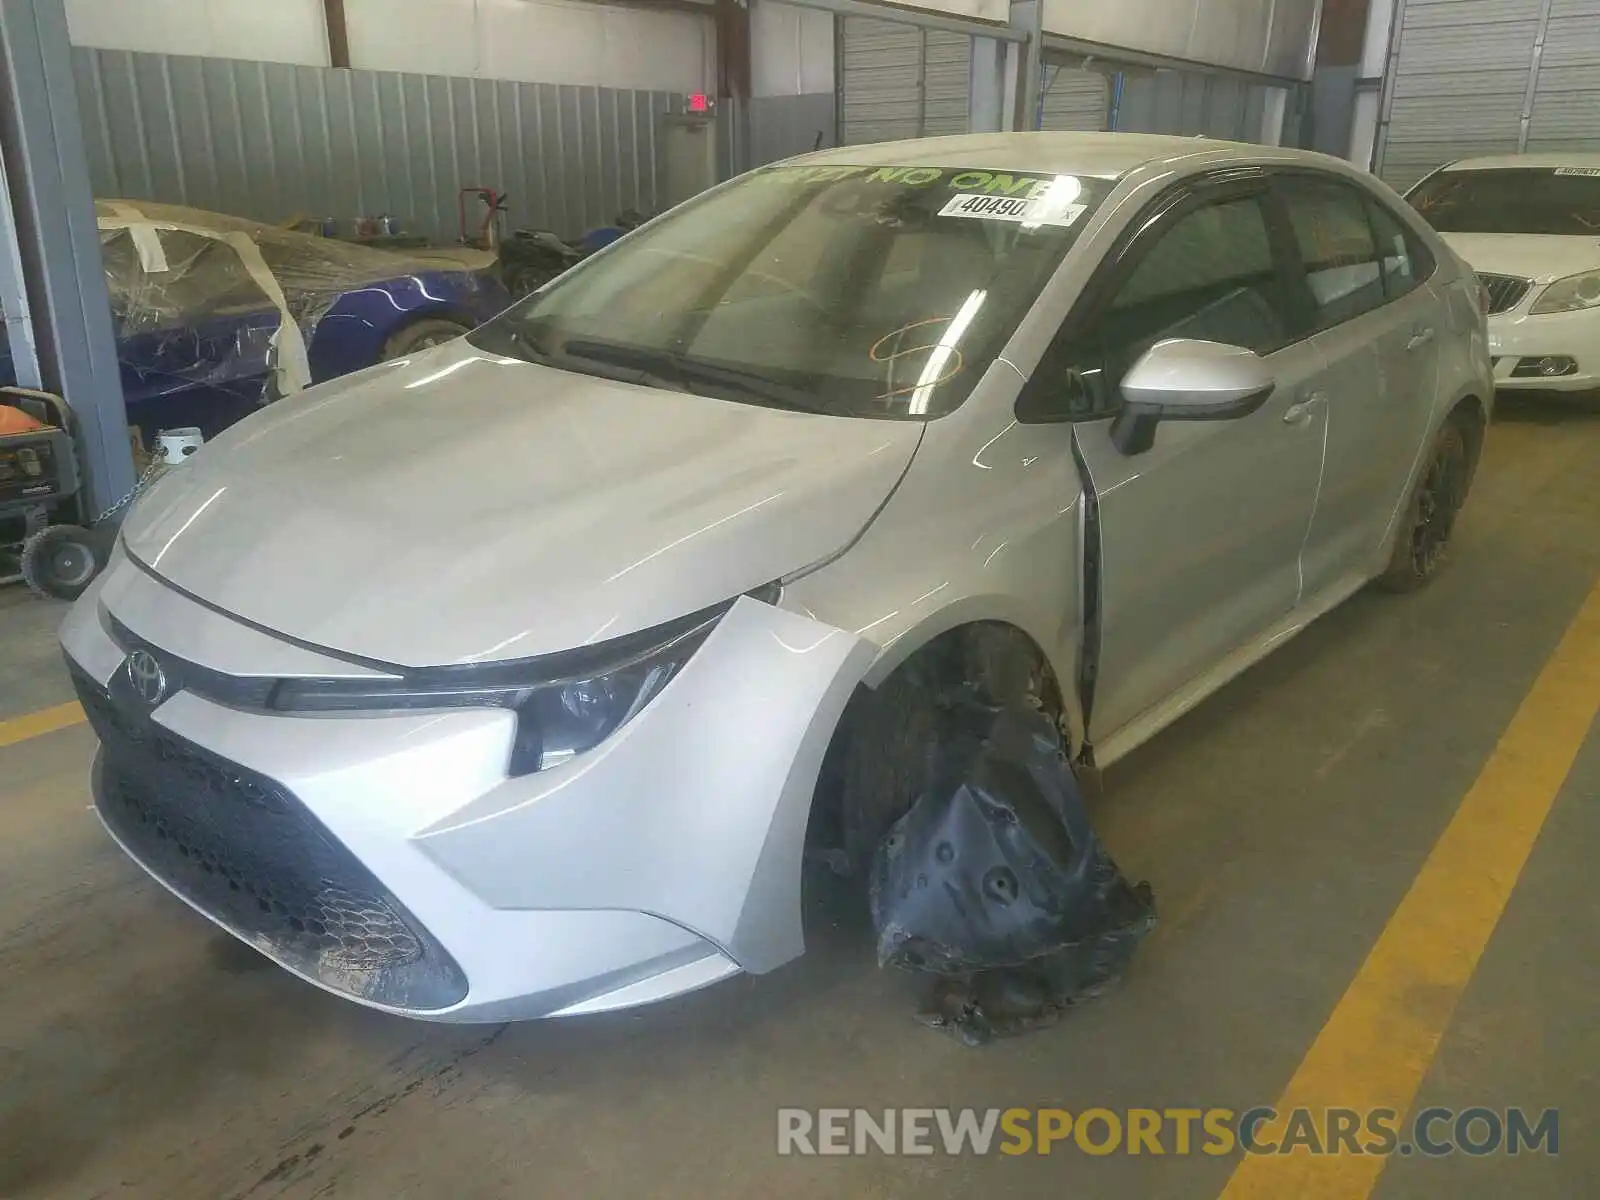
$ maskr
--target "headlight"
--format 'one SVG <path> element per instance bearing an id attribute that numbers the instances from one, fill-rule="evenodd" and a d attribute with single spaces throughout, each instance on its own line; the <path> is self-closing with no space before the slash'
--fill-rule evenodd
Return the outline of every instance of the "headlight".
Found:
<path id="1" fill-rule="evenodd" d="M 516 662 L 423 669 L 388 679 L 284 679 L 276 685 L 268 705 L 277 711 L 343 713 L 470 707 L 499 707 L 514 710 L 518 719 L 509 768 L 511 775 L 523 775 L 554 766 L 599 744 L 631 719 L 661 691 L 698 648 L 729 607 L 731 601 L 661 626 L 596 646 Z M 760 599 L 776 599 L 775 588 L 753 593 Z"/>
<path id="2" fill-rule="evenodd" d="M 1584 310 L 1600 306 L 1600 272 L 1590 271 L 1561 279 L 1549 285 L 1540 296 L 1530 311 L 1535 315 Z"/>

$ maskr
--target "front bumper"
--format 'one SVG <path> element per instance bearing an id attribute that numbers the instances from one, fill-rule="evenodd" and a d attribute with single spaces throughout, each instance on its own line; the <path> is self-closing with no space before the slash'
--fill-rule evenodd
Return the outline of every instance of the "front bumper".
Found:
<path id="1" fill-rule="evenodd" d="M 1489 350 L 1495 359 L 1495 381 L 1498 388 L 1566 392 L 1580 392 L 1600 389 L 1600 310 L 1537 315 L 1517 310 L 1488 317 Z M 1515 374 L 1519 363 L 1553 356 L 1575 359 L 1578 368 L 1571 374 L 1551 377 Z M 1518 308 L 1528 308 L 1544 289 L 1535 287 Z"/>
<path id="2" fill-rule="evenodd" d="M 86 708 L 103 740 L 95 771 L 97 809 L 114 839 L 158 880 L 201 913 L 311 983 L 378 1009 L 440 1021 L 496 1021 L 624 1008 L 693 990 L 741 970 L 764 973 L 801 953 L 800 862 L 815 776 L 837 720 L 872 654 L 861 639 L 752 599 L 740 599 L 669 686 L 603 746 L 551 770 L 512 780 L 506 773 L 515 718 L 500 709 L 287 717 L 183 689 L 184 676 L 343 675 L 363 670 L 238 623 L 174 591 L 120 554 L 68 617 L 61 638 Z M 146 646 L 168 667 L 175 691 L 151 710 L 128 685 L 127 654 Z"/>

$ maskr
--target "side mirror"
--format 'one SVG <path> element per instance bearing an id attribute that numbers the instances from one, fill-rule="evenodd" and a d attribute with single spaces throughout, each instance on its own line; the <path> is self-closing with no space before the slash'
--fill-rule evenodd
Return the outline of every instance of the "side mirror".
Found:
<path id="1" fill-rule="evenodd" d="M 1254 352 L 1242 347 L 1189 339 L 1169 339 L 1152 346 L 1125 375 L 1120 388 L 1124 403 L 1110 429 L 1112 440 L 1122 453 L 1131 455 L 1149 450 L 1157 423 L 1167 420 L 1227 420 L 1245 416 L 1259 409 L 1275 388 L 1275 380 L 1265 362 Z"/>

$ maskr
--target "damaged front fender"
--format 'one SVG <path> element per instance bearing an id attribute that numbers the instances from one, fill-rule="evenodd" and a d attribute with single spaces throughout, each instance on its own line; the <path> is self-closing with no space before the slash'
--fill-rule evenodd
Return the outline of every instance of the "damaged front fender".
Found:
<path id="1" fill-rule="evenodd" d="M 846 703 L 871 662 L 874 647 L 860 637 L 745 596 L 738 600 L 666 690 L 606 744 L 568 764 L 498 787 L 417 837 L 418 846 L 488 904 L 505 909 L 626 909 L 662 917 L 711 941 L 748 973 L 765 973 L 798 956 L 804 949 L 800 901 L 803 848 L 819 766 Z"/>

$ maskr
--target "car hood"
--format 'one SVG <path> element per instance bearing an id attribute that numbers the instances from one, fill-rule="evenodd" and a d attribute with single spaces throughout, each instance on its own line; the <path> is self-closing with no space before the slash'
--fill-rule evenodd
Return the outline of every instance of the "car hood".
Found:
<path id="1" fill-rule="evenodd" d="M 1447 233 L 1439 236 L 1477 272 L 1516 276 L 1544 283 L 1587 270 L 1600 269 L 1600 236 L 1592 237 L 1540 235 Z"/>
<path id="2" fill-rule="evenodd" d="M 922 437 L 922 423 L 843 418 L 777 410 L 593 378 L 489 354 L 456 341 L 395 364 L 376 367 L 278 403 L 232 428 L 145 493 L 123 528 L 127 550 L 151 571 L 204 602 L 272 631 L 329 649 L 397 665 L 422 666 L 529 657 L 623 636 L 738 595 L 841 551 L 865 528 L 904 474 Z"/>

